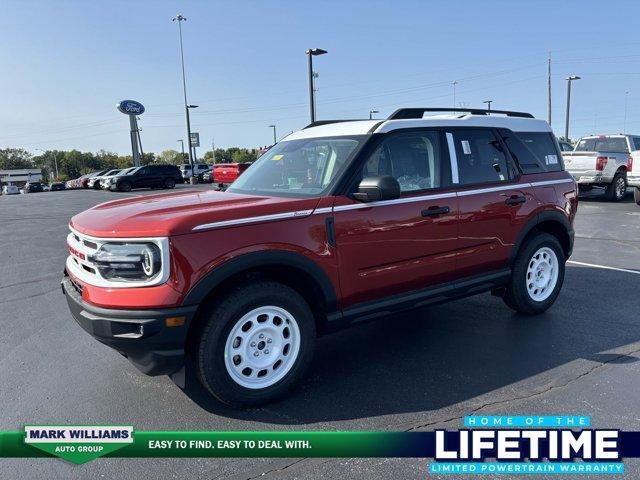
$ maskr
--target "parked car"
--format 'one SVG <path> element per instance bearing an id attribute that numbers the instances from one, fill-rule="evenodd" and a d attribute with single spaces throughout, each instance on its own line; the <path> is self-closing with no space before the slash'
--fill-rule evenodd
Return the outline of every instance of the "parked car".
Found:
<path id="1" fill-rule="evenodd" d="M 99 188 L 104 189 L 108 189 L 111 183 L 111 179 L 119 175 L 126 175 L 130 173 L 140 167 L 130 167 L 130 168 L 118 170 L 115 173 L 109 172 L 105 174 L 99 178 Z"/>
<path id="2" fill-rule="evenodd" d="M 120 172 L 120 169 L 112 169 L 102 174 L 90 177 L 87 183 L 88 188 L 99 189 L 101 188 L 101 183 L 100 183 L 103 178 L 108 178 L 112 177 L 116 175 Z"/>
<path id="3" fill-rule="evenodd" d="M 27 182 L 22 189 L 25 193 L 35 193 L 42 192 L 44 191 L 43 184 L 40 182 Z"/>
<path id="4" fill-rule="evenodd" d="M 52 191 L 58 191 L 65 190 L 66 186 L 65 187 L 65 183 L 59 182 L 54 182 L 49 185 L 49 190 Z"/>
<path id="5" fill-rule="evenodd" d="M 111 178 L 108 188 L 112 191 L 128 192 L 132 189 L 139 188 L 167 188 L 171 189 L 175 187 L 176 183 L 182 183 L 182 176 L 180 171 L 176 165 L 148 165 L 147 166 L 139 167 L 124 175 L 118 175 Z"/>
<path id="6" fill-rule="evenodd" d="M 191 170 L 191 165 L 188 163 L 180 165 L 180 169 L 183 180 L 188 182 L 192 175 Z M 200 163 L 194 164 L 194 175 L 198 175 L 202 173 L 211 168 L 211 166 L 206 164 Z"/>
<path id="7" fill-rule="evenodd" d="M 595 187 L 605 188 L 605 197 L 611 201 L 620 201 L 625 195 L 628 184 L 635 185 L 640 185 L 640 176 L 633 176 L 633 169 L 634 157 L 640 159 L 640 136 L 621 135 L 603 135 L 582 137 L 577 143 L 573 152 L 563 153 L 563 158 L 568 172 L 572 174 L 582 191 L 587 191 Z"/>
<path id="8" fill-rule="evenodd" d="M 197 175 L 198 181 L 198 183 L 211 183 L 212 174 L 213 168 L 208 168 L 208 169 L 202 172 Z"/>
<path id="9" fill-rule="evenodd" d="M 558 140 L 558 143 L 560 147 L 561 152 L 568 152 L 573 151 L 574 147 L 572 144 L 566 141 L 562 140 Z"/>
<path id="10" fill-rule="evenodd" d="M 5 195 L 11 195 L 20 194 L 20 191 L 18 187 L 14 185 L 4 185 L 2 188 L 2 194 Z"/>
<path id="11" fill-rule="evenodd" d="M 227 187 L 231 184 L 245 171 L 252 165 L 249 161 L 244 163 L 232 163 L 216 164 L 213 169 L 213 183 L 217 185 L 218 188 L 223 189 Z"/>
<path id="12" fill-rule="evenodd" d="M 90 188 L 89 183 L 92 178 L 100 176 L 108 172 L 111 169 L 107 169 L 86 174 L 78 178 L 78 188 L 86 188 L 84 189 Z M 92 185 L 93 187 L 93 183 L 92 181 Z"/>
<path id="13" fill-rule="evenodd" d="M 578 202 L 575 180 L 563 168 L 559 147 L 548 124 L 525 113 L 458 109 L 453 114 L 422 118 L 425 113 L 439 109 L 399 109 L 385 121 L 323 121 L 288 136 L 259 158 L 227 191 L 187 191 L 168 195 L 134 198 L 100 205 L 72 217 L 67 241 L 70 253 L 62 283 L 70 309 L 80 326 L 100 341 L 121 353 L 148 375 L 171 374 L 180 383 L 186 368 L 193 368 L 204 389 L 221 401 L 236 406 L 256 405 L 275 400 L 293 387 L 311 363 L 316 336 L 355 323 L 411 308 L 491 291 L 515 311 L 529 316 L 547 311 L 559 295 L 574 236 L 573 224 Z"/>

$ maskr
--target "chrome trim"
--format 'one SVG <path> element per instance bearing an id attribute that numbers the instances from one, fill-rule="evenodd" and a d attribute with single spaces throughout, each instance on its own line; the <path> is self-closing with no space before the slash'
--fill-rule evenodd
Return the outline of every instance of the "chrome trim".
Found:
<path id="1" fill-rule="evenodd" d="M 427 200 L 432 200 L 457 197 L 455 192 L 449 192 L 451 193 L 436 194 L 412 197 L 381 201 L 338 206 L 334 206 L 334 212 L 382 206 L 419 202 Z"/>
<path id="2" fill-rule="evenodd" d="M 193 228 L 192 231 L 198 231 L 208 229 L 212 229 L 231 226 L 248 224 L 249 223 L 259 223 L 269 221 L 286 219 L 309 216 L 313 213 L 313 209 L 303 210 L 267 215 L 222 221 L 199 225 Z"/>
<path id="3" fill-rule="evenodd" d="M 330 213 L 333 211 L 333 207 L 325 207 L 321 208 L 318 208 L 314 210 L 313 214 L 321 214 Z"/>
<path id="4" fill-rule="evenodd" d="M 545 181 L 533 182 L 532 181 L 531 186 L 541 186 L 557 184 L 568 183 L 572 183 L 575 181 L 572 179 L 561 179 L 559 180 L 553 180 Z"/>
<path id="5" fill-rule="evenodd" d="M 455 149 L 455 145 L 452 133 L 446 131 L 446 136 L 450 157 L 452 181 L 453 184 L 459 184 L 459 174 L 457 160 L 457 154 Z"/>
<path id="6" fill-rule="evenodd" d="M 458 196 L 465 196 L 486 193 L 509 190 L 521 188 L 529 188 L 532 186 L 531 183 L 522 183 L 520 184 L 516 184 L 504 185 L 496 187 L 491 187 L 462 191 L 457 192 Z"/>

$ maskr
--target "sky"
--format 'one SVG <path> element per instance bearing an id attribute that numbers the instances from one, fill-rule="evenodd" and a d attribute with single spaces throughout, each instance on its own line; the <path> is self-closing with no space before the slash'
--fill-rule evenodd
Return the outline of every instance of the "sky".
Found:
<path id="1" fill-rule="evenodd" d="M 583 77 L 572 85 L 570 137 L 596 133 L 621 133 L 625 127 L 628 133 L 640 134 L 640 2 L 540 1 L 374 1 L 244 1 L 2 0 L 4 14 L 0 22 L 0 148 L 21 147 L 38 155 L 40 149 L 108 150 L 123 154 L 131 153 L 128 119 L 114 108 L 119 100 L 134 99 L 144 104 L 147 110 L 139 119 L 144 152 L 179 148 L 178 139 L 186 138 L 177 22 L 170 21 L 179 12 L 188 19 L 183 24 L 188 102 L 199 106 L 191 115 L 192 130 L 201 133 L 201 156 L 215 138 L 216 147 L 256 147 L 272 143 L 271 123 L 276 125 L 278 138 L 309 123 L 307 62 L 306 49 L 323 48 L 329 53 L 315 58 L 314 68 L 318 73 L 317 118 L 368 118 L 370 109 L 381 112 L 373 116 L 383 118 L 399 107 L 448 107 L 455 106 L 482 108 L 484 100 L 493 100 L 492 108 L 532 112 L 536 117 L 547 119 L 547 57 L 552 57 L 552 126 L 559 137 L 564 134 L 567 74 Z"/>

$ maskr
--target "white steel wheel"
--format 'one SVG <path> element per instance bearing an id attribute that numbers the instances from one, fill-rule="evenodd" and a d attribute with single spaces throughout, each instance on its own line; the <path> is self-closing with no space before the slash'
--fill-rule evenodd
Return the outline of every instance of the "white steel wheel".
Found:
<path id="1" fill-rule="evenodd" d="M 240 386 L 250 389 L 263 389 L 269 387 L 284 378 L 294 365 L 300 350 L 301 338 L 299 326 L 294 317 L 283 308 L 275 306 L 263 306 L 252 310 L 243 316 L 231 329 L 225 343 L 224 358 L 226 369 L 232 380 Z"/>
<path id="2" fill-rule="evenodd" d="M 557 283 L 559 270 L 558 259 L 555 252 L 550 247 L 542 247 L 535 252 L 528 263 L 525 280 L 528 294 L 532 300 L 539 302 L 546 300 L 553 292 Z"/>

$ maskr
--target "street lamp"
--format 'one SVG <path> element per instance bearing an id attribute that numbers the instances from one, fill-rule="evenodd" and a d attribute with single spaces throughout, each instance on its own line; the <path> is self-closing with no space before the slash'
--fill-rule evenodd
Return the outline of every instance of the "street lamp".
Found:
<path id="1" fill-rule="evenodd" d="M 458 83 L 460 83 L 456 80 L 452 82 L 453 90 L 453 107 L 455 110 L 456 106 L 456 89 Z"/>
<path id="2" fill-rule="evenodd" d="M 181 23 L 188 19 L 180 14 L 177 14 L 171 21 L 178 21 L 179 29 L 180 49 L 182 70 L 183 90 L 184 100 L 187 131 L 187 136 L 189 144 L 189 157 L 191 168 L 191 178 L 190 180 L 191 184 L 195 184 L 194 173 L 194 164 L 191 147 L 191 131 L 189 113 L 189 107 L 187 103 L 186 82 L 184 59 L 182 34 Z"/>
<path id="3" fill-rule="evenodd" d="M 569 126 L 570 108 L 571 86 L 572 81 L 581 79 L 581 76 L 566 76 L 567 84 L 567 100 L 566 111 L 565 134 L 565 141 L 569 141 Z"/>
<path id="4" fill-rule="evenodd" d="M 273 144 L 274 146 L 277 142 L 276 129 L 276 125 L 269 125 L 268 128 L 272 128 L 273 130 Z"/>
<path id="5" fill-rule="evenodd" d="M 310 106 L 310 115 L 311 123 L 315 122 L 315 96 L 314 81 L 313 64 L 312 57 L 322 55 L 328 53 L 327 51 L 319 48 L 316 48 L 305 51 L 308 56 L 308 70 L 309 84 Z"/>
<path id="6" fill-rule="evenodd" d="M 52 152 L 51 151 L 51 156 L 53 157 L 55 168 L 56 178 L 54 179 L 58 180 L 59 176 L 57 160 L 56 155 Z M 38 148 L 37 150 L 43 152 L 43 154 L 45 154 L 47 153 L 43 150 Z"/>
<path id="7" fill-rule="evenodd" d="M 372 115 L 375 114 L 379 113 L 379 111 L 377 110 L 370 110 L 369 113 L 369 117 L 370 121 L 372 119 Z"/>
<path id="8" fill-rule="evenodd" d="M 494 101 L 490 100 L 485 100 L 487 101 L 483 101 L 483 103 L 487 104 L 487 111 L 491 111 L 491 103 Z"/>

